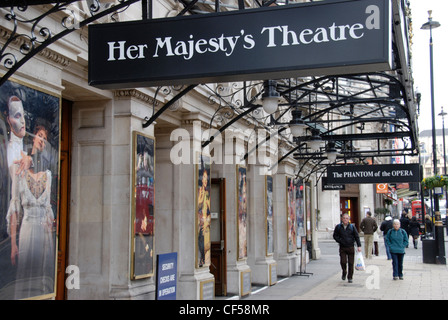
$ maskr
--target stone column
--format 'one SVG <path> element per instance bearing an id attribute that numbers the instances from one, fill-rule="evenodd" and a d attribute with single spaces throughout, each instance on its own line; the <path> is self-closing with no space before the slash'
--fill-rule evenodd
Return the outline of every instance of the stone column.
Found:
<path id="1" fill-rule="evenodd" d="M 288 224 L 287 189 L 286 177 L 294 177 L 294 168 L 295 164 L 285 160 L 278 166 L 277 174 L 274 177 L 274 195 L 273 193 L 274 201 L 274 245 L 275 251 L 274 258 L 277 262 L 277 274 L 281 276 L 292 276 L 298 269 L 299 258 L 297 250 L 288 253 L 288 232 L 287 228 Z"/>
<path id="2" fill-rule="evenodd" d="M 251 270 L 247 262 L 247 258 L 238 259 L 238 213 L 237 205 L 238 201 L 237 186 L 238 181 L 237 170 L 237 164 L 246 165 L 241 160 L 244 154 L 245 149 L 244 144 L 244 137 L 243 133 L 230 130 L 227 130 L 222 134 L 224 155 L 222 170 L 222 174 L 226 181 L 226 228 L 227 272 L 227 289 L 228 295 L 236 295 L 241 296 L 250 293 L 250 290 L 243 286 L 251 275 Z M 246 236 L 251 232 L 248 226 Z"/>
<path id="3" fill-rule="evenodd" d="M 249 223 L 248 256 L 248 262 L 252 271 L 252 282 L 257 284 L 270 285 L 276 282 L 276 263 L 272 254 L 267 255 L 267 209 L 266 198 L 267 194 L 266 187 L 266 175 L 262 174 L 266 165 L 255 164 L 249 166 L 248 174 L 249 188 Z M 271 272 L 273 273 L 272 279 Z"/>
<path id="4" fill-rule="evenodd" d="M 113 101 L 99 102 L 76 102 L 73 108 L 73 132 L 71 192 L 70 232 L 69 247 L 69 264 L 78 265 L 80 272 L 80 289 L 68 291 L 68 299 L 154 299 L 154 282 L 152 277 L 135 281 L 131 280 L 130 262 L 131 258 L 131 220 L 132 142 L 132 134 L 133 130 L 149 135 L 153 135 L 153 127 L 142 128 L 143 119 L 150 111 L 145 101 L 140 98 L 146 95 L 136 90 L 123 90 Z"/>
<path id="5" fill-rule="evenodd" d="M 311 255 L 312 259 L 320 259 L 321 253 L 319 246 L 318 240 L 317 225 L 317 194 L 321 192 L 317 189 L 315 180 L 314 178 L 310 180 L 311 188 L 311 219 L 310 223 L 311 235 Z"/>
<path id="6" fill-rule="evenodd" d="M 168 138 L 167 131 L 160 135 L 162 143 L 159 150 L 162 163 L 158 177 L 164 181 L 157 188 L 158 200 L 155 205 L 161 202 L 172 201 L 172 204 L 164 203 L 160 205 L 160 210 L 156 211 L 163 220 L 161 225 L 162 230 L 158 229 L 160 235 L 157 239 L 161 251 L 171 250 L 178 253 L 178 290 L 177 299 L 197 300 L 201 298 L 201 287 L 208 285 L 214 280 L 208 266 L 198 267 L 196 261 L 197 246 L 196 219 L 196 203 L 197 199 L 196 190 L 196 158 L 201 150 L 200 140 L 202 131 L 207 125 L 198 120 L 184 120 L 181 128 L 175 128 Z"/>

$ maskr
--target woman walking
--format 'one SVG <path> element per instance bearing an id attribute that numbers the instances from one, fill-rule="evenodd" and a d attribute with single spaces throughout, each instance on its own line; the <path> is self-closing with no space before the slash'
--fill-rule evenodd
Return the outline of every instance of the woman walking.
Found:
<path id="1" fill-rule="evenodd" d="M 413 240 L 414 248 L 417 249 L 418 243 L 419 234 L 420 226 L 419 222 L 417 221 L 415 215 L 414 218 L 413 216 L 409 225 L 410 235 L 412 236 Z"/>
<path id="2" fill-rule="evenodd" d="M 404 230 L 400 228 L 400 222 L 397 218 L 393 222 L 393 227 L 387 234 L 385 239 L 389 247 L 392 258 L 393 274 L 393 279 L 396 280 L 398 279 L 403 280 L 403 262 L 405 251 L 405 249 L 408 244 L 408 238 L 407 234 Z"/>

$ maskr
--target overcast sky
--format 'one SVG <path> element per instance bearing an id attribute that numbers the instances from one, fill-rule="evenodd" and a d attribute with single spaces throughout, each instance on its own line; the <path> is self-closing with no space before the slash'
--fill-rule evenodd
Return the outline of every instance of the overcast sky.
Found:
<path id="1" fill-rule="evenodd" d="M 430 76 L 430 65 L 429 42 L 430 34 L 429 30 L 424 30 L 420 29 L 423 24 L 428 21 L 428 10 L 432 10 L 433 21 L 437 21 L 442 25 L 438 28 L 433 30 L 434 68 L 434 87 L 436 122 L 436 129 L 442 129 L 442 119 L 439 115 L 442 105 L 444 109 L 448 114 L 448 41 L 448 0 L 410 0 L 412 13 L 413 31 L 412 60 L 414 83 L 414 88 L 422 93 L 422 97 L 419 121 L 419 131 L 427 130 L 431 130 L 432 126 Z M 448 132 L 448 115 L 445 118 L 445 124 L 446 132 Z"/>

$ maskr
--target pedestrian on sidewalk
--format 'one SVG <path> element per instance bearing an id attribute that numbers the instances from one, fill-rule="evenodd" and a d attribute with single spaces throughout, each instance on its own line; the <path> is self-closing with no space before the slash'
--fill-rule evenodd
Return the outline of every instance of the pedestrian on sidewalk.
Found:
<path id="1" fill-rule="evenodd" d="M 342 222 L 336 226 L 333 235 L 334 240 L 339 244 L 340 263 L 342 270 L 342 280 L 345 280 L 347 278 L 349 283 L 352 283 L 353 280 L 355 250 L 354 246 L 356 242 L 358 252 L 361 252 L 361 243 L 358 232 L 356 229 L 356 227 L 349 222 L 349 215 L 346 213 L 344 213 L 341 218 Z M 347 263 L 348 265 L 348 271 L 347 268 Z"/>
<path id="2" fill-rule="evenodd" d="M 427 214 L 425 217 L 425 231 L 426 235 L 431 236 L 433 235 L 434 224 L 433 223 L 430 215 Z"/>
<path id="3" fill-rule="evenodd" d="M 365 248 L 365 255 L 366 259 L 370 259 L 372 256 L 373 241 L 373 237 L 374 231 L 375 233 L 378 228 L 378 226 L 375 219 L 372 218 L 372 213 L 369 211 L 367 211 L 366 216 L 362 221 L 360 225 L 360 229 L 364 232 Z"/>
<path id="4" fill-rule="evenodd" d="M 403 280 L 403 264 L 405 249 L 409 242 L 408 237 L 405 231 L 400 228 L 400 222 L 397 218 L 393 222 L 393 228 L 389 230 L 387 234 L 385 239 L 389 247 L 392 258 L 393 274 L 393 279 L 396 280 L 398 279 Z"/>
<path id="5" fill-rule="evenodd" d="M 409 238 L 409 228 L 410 220 L 406 211 L 404 210 L 403 209 L 402 217 L 400 219 L 401 228 L 405 230 Z"/>
<path id="6" fill-rule="evenodd" d="M 389 230 L 393 228 L 392 218 L 391 216 L 387 216 L 380 226 L 380 229 L 383 233 L 384 243 L 386 251 L 387 259 L 387 260 L 391 260 L 392 258 L 391 256 L 389 247 L 385 239 L 387 234 Z"/>
<path id="7" fill-rule="evenodd" d="M 410 233 L 413 239 L 414 248 L 417 249 L 418 247 L 418 241 L 419 235 L 420 225 L 415 216 L 413 216 L 410 223 L 409 224 Z"/>
<path id="8" fill-rule="evenodd" d="M 372 255 L 379 256 L 379 230 L 378 230 L 374 232 L 373 237 L 373 246 Z"/>

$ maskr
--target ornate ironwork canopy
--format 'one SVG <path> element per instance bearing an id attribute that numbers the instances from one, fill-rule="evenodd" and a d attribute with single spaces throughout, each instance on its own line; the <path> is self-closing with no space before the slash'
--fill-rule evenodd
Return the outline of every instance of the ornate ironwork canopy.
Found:
<path id="1" fill-rule="evenodd" d="M 222 86 L 199 85 L 208 92 L 216 106 L 216 112 L 209 125 L 218 128 L 221 133 L 241 118 L 250 119 L 254 127 L 264 128 L 272 135 L 281 137 L 283 153 L 279 153 L 279 162 L 291 156 L 301 163 L 298 176 L 305 166 L 312 167 L 307 173 L 324 172 L 327 166 L 339 163 L 361 163 L 377 161 L 378 158 L 415 156 L 419 154 L 415 103 L 409 59 L 408 14 L 405 1 L 393 1 L 393 53 L 395 69 L 389 72 L 300 78 L 275 79 L 275 83 L 259 82 L 244 82 L 233 85 L 227 93 L 221 90 Z M 152 19 L 152 0 L 121 0 L 109 1 L 89 0 L 83 1 L 87 10 L 81 14 L 72 10 L 71 4 L 81 1 L 44 1 L 8 0 L 0 2 L 3 11 L 1 32 L 3 39 L 0 51 L 0 63 L 6 71 L 0 80 L 0 86 L 32 57 L 56 41 L 76 30 L 105 16 L 111 17 L 135 3 L 140 2 L 142 19 Z M 203 14 L 233 10 L 244 10 L 248 2 L 239 0 L 234 3 L 203 0 L 178 0 L 183 7 L 177 15 Z M 273 85 L 280 98 L 279 107 L 275 113 L 267 115 L 261 111 L 260 99 Z M 143 126 L 147 127 L 180 98 L 198 86 L 191 85 L 181 89 L 175 97 L 144 122 Z M 30 19 L 23 14 L 34 5 L 45 6 L 46 11 Z M 300 123 L 305 130 L 301 136 L 292 137 L 290 130 L 293 121 Z M 64 12 L 59 26 L 52 28 L 46 24 L 47 18 Z M 251 6 L 289 5 L 288 1 L 254 1 Z M 213 141 L 212 137 L 203 143 L 203 148 Z M 256 150 L 258 146 L 247 153 L 245 157 Z M 330 162 L 329 152 L 335 154 Z M 316 145 L 311 148 L 312 140 Z M 18 46 L 18 51 L 11 49 Z"/>

